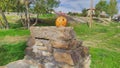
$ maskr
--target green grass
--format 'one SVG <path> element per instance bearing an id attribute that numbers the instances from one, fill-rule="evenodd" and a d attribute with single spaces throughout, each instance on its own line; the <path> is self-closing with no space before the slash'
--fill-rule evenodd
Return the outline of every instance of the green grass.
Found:
<path id="1" fill-rule="evenodd" d="M 7 30 L 0 30 L 0 37 L 11 36 L 20 36 L 29 35 L 30 33 L 30 31 L 29 30 L 17 29 L 11 29 Z"/>
<path id="2" fill-rule="evenodd" d="M 8 64 L 10 62 L 15 61 L 21 59 L 23 59 L 24 55 L 25 55 L 24 50 L 26 46 L 26 41 L 24 40 L 22 41 L 18 39 L 16 41 L 18 42 L 11 43 L 8 41 L 4 41 L 7 40 L 11 40 L 15 39 L 10 37 L 19 37 L 26 36 L 26 39 L 29 34 L 30 36 L 30 34 L 29 30 L 17 29 L 10 29 L 8 30 L 0 30 L 0 66 L 3 65 Z M 6 39 L 4 38 L 9 37 Z"/>
<path id="3" fill-rule="evenodd" d="M 26 46 L 26 42 L 19 42 L 21 43 L 10 44 L 6 44 L 0 45 L 0 65 L 4 65 L 9 63 L 10 62 L 15 61 L 19 59 L 23 59 L 24 55 L 25 55 L 24 50 Z"/>
<path id="4" fill-rule="evenodd" d="M 91 55 L 92 59 L 91 57 L 92 63 L 91 64 L 91 68 L 120 68 L 120 52 L 109 51 L 109 50 L 97 48 L 91 48 L 90 51 Z"/>
<path id="5" fill-rule="evenodd" d="M 120 23 L 111 23 L 108 25 L 104 25 L 96 23 L 94 23 L 92 27 L 93 28 L 89 28 L 86 24 L 81 24 L 77 25 L 79 24 L 74 25 L 74 29 L 79 39 L 82 39 L 84 43 L 83 44 L 90 47 L 91 60 L 92 60 L 91 64 L 91 68 L 120 68 L 120 26 L 119 28 L 120 24 Z"/>

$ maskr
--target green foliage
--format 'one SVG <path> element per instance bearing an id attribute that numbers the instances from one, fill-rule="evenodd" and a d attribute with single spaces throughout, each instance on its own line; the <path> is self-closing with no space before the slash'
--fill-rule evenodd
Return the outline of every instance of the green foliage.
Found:
<path id="1" fill-rule="evenodd" d="M 10 23 L 10 29 L 17 29 L 18 27 L 18 29 L 23 27 L 22 23 Z"/>
<path id="2" fill-rule="evenodd" d="M 41 20 L 44 21 L 36 25 L 37 26 L 55 26 L 55 18 L 51 18 L 45 19 L 45 18 Z"/>
<path id="3" fill-rule="evenodd" d="M 96 14 L 97 16 L 100 15 L 101 12 L 103 11 L 107 12 L 108 8 L 109 10 L 108 5 L 106 0 L 100 0 L 98 4 L 97 3 L 95 7 L 96 9 Z"/>
<path id="4" fill-rule="evenodd" d="M 46 13 L 46 9 L 44 4 L 44 0 L 37 0 L 35 4 L 35 7 L 33 9 L 35 13 Z"/>
<path id="5" fill-rule="evenodd" d="M 5 11 L 9 12 L 7 11 L 11 11 L 15 9 L 15 4 L 16 0 L 0 0 L 0 6 L 1 10 L 5 12 Z"/>
<path id="6" fill-rule="evenodd" d="M 60 3 L 60 1 L 58 0 L 47 0 L 46 2 L 46 6 L 49 10 L 49 8 L 58 7 Z"/>
<path id="7" fill-rule="evenodd" d="M 0 3 L 0 13 L 2 17 L 2 19 L 3 19 L 5 24 L 4 27 L 4 28 L 9 29 L 9 24 L 4 13 L 6 10 L 6 12 L 10 11 L 10 10 L 15 8 L 14 2 L 15 0 L 10 1 L 12 0 L 1 0 Z"/>
<path id="8" fill-rule="evenodd" d="M 55 26 L 56 15 L 52 14 L 43 14 L 39 16 L 39 18 L 42 22 L 37 24 L 36 26 Z"/>
<path id="9" fill-rule="evenodd" d="M 59 0 L 36 0 L 34 4 L 34 8 L 33 9 L 35 13 L 40 13 L 38 14 L 45 13 L 49 12 L 52 8 L 57 7 L 58 7 L 58 6 L 60 2 Z"/>
<path id="10" fill-rule="evenodd" d="M 53 19 L 51 18 L 56 18 L 56 15 L 55 14 L 51 14 L 47 13 L 48 14 L 42 14 L 38 17 L 41 19 L 47 19 L 51 20 Z M 49 19 L 50 17 L 51 19 Z"/>
<path id="11" fill-rule="evenodd" d="M 81 16 L 82 14 L 81 13 L 73 12 L 68 12 L 67 14 L 71 16 Z"/>
<path id="12" fill-rule="evenodd" d="M 97 5 L 96 3 L 95 9 L 96 7 L 96 10 L 102 11 L 106 11 L 108 6 L 107 1 L 105 0 L 100 0 L 100 1 Z"/>
<path id="13" fill-rule="evenodd" d="M 25 10 L 26 9 L 24 4 L 21 4 L 21 1 L 23 0 L 18 0 L 14 1 L 15 5 L 14 3 L 15 6 L 15 9 L 12 10 L 15 12 L 24 12 Z"/>
<path id="14" fill-rule="evenodd" d="M 110 0 L 110 1 L 107 12 L 110 16 L 114 16 L 113 15 L 118 13 L 117 4 L 117 0 Z"/>
<path id="15" fill-rule="evenodd" d="M 82 16 L 87 16 L 87 9 L 85 7 L 82 11 Z"/>
<path id="16" fill-rule="evenodd" d="M 39 15 L 39 14 L 50 13 L 52 12 L 50 11 L 55 11 L 51 8 L 56 7 L 58 7 L 60 2 L 59 0 L 1 0 L 0 3 L 0 12 L 2 15 L 3 21 L 4 19 L 5 26 L 3 27 L 8 28 L 9 28 L 9 24 L 4 13 L 3 12 L 7 11 L 8 12 L 12 11 L 17 12 L 21 12 L 21 18 L 24 17 L 25 17 L 25 21 L 23 22 L 22 22 L 24 26 L 24 27 L 28 27 L 29 29 L 30 25 L 30 19 L 29 12 L 31 11 L 38 14 L 37 15 L 36 21 L 37 23 L 37 19 Z M 23 15 L 22 17 L 23 13 L 25 13 L 24 16 Z"/>
<path id="17" fill-rule="evenodd" d="M 118 13 L 117 4 L 117 0 L 110 0 L 109 4 L 108 2 L 107 4 L 107 0 L 100 0 L 98 4 L 97 3 L 95 7 L 96 9 L 96 13 L 97 17 L 101 12 L 101 11 L 105 11 L 109 16 L 113 16 L 113 15 Z"/>

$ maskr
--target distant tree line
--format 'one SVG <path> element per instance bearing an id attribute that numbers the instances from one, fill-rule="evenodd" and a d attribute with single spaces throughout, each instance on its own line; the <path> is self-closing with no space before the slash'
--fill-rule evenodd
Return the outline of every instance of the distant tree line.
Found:
<path id="1" fill-rule="evenodd" d="M 96 4 L 95 9 L 95 16 L 99 16 L 102 11 L 106 12 L 106 14 L 107 14 L 111 17 L 115 14 L 117 14 L 118 13 L 117 0 L 110 0 L 110 2 L 107 2 L 107 0 L 101 0 Z M 87 10 L 89 9 L 84 8 L 82 11 L 82 16 L 87 16 Z"/>
<path id="2" fill-rule="evenodd" d="M 81 16 L 81 13 L 75 12 L 68 12 L 67 14 L 71 16 Z"/>
<path id="3" fill-rule="evenodd" d="M 108 4 L 106 0 L 102 0 L 96 5 L 95 9 L 96 8 L 97 15 L 101 14 L 100 13 L 100 12 L 105 11 L 108 15 L 112 17 L 113 15 L 118 13 L 117 0 L 110 0 L 110 2 Z"/>

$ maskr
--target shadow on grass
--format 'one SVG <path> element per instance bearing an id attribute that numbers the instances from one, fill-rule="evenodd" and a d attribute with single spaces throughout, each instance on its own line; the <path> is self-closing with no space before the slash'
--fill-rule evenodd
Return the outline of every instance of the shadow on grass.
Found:
<path id="1" fill-rule="evenodd" d="M 34 26 L 55 26 L 55 22 L 56 18 L 46 18 L 40 19 L 39 17 L 37 24 Z M 14 23 L 10 23 L 10 27 L 11 29 L 15 29 L 24 28 L 23 24 L 22 23 L 20 18 L 19 20 Z M 35 23 L 36 19 L 37 18 L 31 18 L 30 22 L 31 20 L 30 24 L 31 26 Z M 24 20 L 23 19 L 23 21 L 24 21 Z"/>
<path id="2" fill-rule="evenodd" d="M 38 22 L 36 26 L 55 26 L 55 22 L 56 18 L 49 18 L 45 19 L 41 19 L 41 22 Z"/>

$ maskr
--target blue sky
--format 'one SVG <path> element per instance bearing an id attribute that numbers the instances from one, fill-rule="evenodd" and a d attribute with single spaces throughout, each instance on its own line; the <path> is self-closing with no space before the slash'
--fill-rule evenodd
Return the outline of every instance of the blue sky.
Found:
<path id="1" fill-rule="evenodd" d="M 61 2 L 58 8 L 55 8 L 55 11 L 70 12 L 68 11 L 75 12 L 82 12 L 80 11 L 84 8 L 89 8 L 90 6 L 90 0 L 60 0 Z M 120 0 L 117 0 L 118 4 L 118 6 L 117 6 L 119 10 L 119 15 L 120 13 Z M 99 1 L 101 0 L 94 0 L 94 7 Z M 106 0 L 108 2 L 111 0 Z"/>

